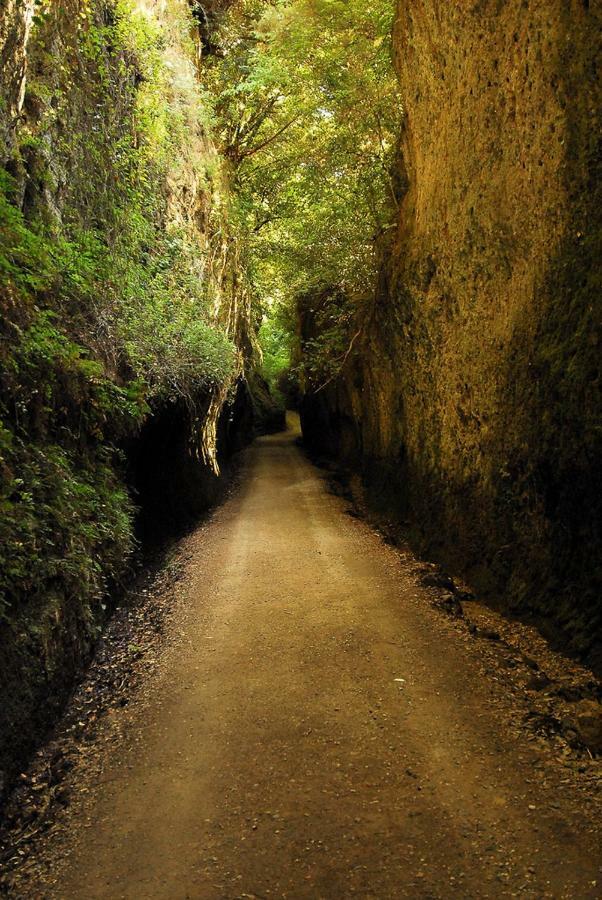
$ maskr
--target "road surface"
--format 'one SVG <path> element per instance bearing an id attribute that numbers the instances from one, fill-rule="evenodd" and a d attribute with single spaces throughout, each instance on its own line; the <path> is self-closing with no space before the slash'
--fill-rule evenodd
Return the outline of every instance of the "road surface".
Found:
<path id="1" fill-rule="evenodd" d="M 484 674 L 478 647 L 429 604 L 407 558 L 385 544 L 366 524 L 345 514 L 345 502 L 330 493 L 321 474 L 305 459 L 291 432 L 261 439 L 249 453 L 243 484 L 195 537 L 183 589 L 187 598 L 158 668 L 139 703 L 128 710 L 130 722 L 93 794 L 91 812 L 78 824 L 77 809 L 59 873 L 39 897 L 230 900 L 234 898 L 478 898 L 484 897 L 583 898 L 602 896 L 600 845 L 558 769 L 542 764 L 537 748 L 509 727 L 503 685 Z"/>

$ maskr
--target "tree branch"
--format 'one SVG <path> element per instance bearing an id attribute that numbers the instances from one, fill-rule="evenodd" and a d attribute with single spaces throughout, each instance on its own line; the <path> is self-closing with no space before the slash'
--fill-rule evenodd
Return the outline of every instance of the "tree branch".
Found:
<path id="1" fill-rule="evenodd" d="M 360 328 L 353 337 L 346 352 L 342 358 L 341 363 L 336 372 L 335 372 L 318 388 L 314 391 L 314 395 L 320 392 L 332 382 L 335 378 L 339 376 L 344 367 L 347 360 L 353 348 L 355 342 L 362 332 L 362 328 Z"/>
<path id="2" fill-rule="evenodd" d="M 273 134 L 255 146 L 240 152 L 239 157 L 241 161 L 257 153 L 272 143 L 285 132 L 285 131 L 299 120 L 300 116 L 296 116 L 290 120 Z"/>

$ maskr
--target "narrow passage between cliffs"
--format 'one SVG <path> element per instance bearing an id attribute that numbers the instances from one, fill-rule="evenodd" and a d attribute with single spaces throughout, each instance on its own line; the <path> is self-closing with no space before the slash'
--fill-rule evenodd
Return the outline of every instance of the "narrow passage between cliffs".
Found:
<path id="1" fill-rule="evenodd" d="M 414 557 L 386 545 L 367 524 L 345 514 L 345 502 L 329 492 L 321 473 L 304 458 L 295 429 L 262 439 L 248 452 L 242 485 L 202 528 L 184 542 L 185 567 L 175 611 L 158 664 L 128 706 L 107 717 L 98 742 L 99 767 L 76 767 L 74 799 L 56 831 L 45 838 L 36 868 L 24 879 L 18 895 L 69 898 L 293 898 L 600 897 L 599 846 L 595 831 L 595 811 L 555 758 L 516 726 L 515 702 L 472 637 L 431 605 Z"/>

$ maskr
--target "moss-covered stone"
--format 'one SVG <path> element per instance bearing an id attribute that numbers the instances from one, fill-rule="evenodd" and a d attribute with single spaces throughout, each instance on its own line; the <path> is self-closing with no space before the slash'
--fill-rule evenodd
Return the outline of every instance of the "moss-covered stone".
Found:
<path id="1" fill-rule="evenodd" d="M 220 462 L 253 433 L 251 402 L 240 389 L 245 371 L 254 368 L 255 339 L 249 289 L 240 271 L 241 247 L 226 174 L 210 132 L 211 111 L 199 80 L 199 37 L 187 1 L 71 0 L 4 4 L 0 13 L 0 312 L 0 792 L 50 725 L 93 646 L 131 562 L 136 546 L 137 503 L 159 513 L 153 536 L 205 507 L 218 497 Z M 183 501 L 177 513 L 164 500 Z"/>

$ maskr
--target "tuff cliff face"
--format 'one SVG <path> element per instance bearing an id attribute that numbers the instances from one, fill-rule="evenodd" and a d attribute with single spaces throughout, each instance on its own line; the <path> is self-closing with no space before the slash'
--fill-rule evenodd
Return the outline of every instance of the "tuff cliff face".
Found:
<path id="1" fill-rule="evenodd" d="M 398 224 L 383 250 L 384 260 L 375 300 L 355 324 L 362 332 L 337 384 L 304 400 L 305 431 L 314 448 L 339 455 L 360 472 L 372 503 L 388 516 L 412 522 L 422 545 L 505 608 L 537 615 L 542 623 L 562 629 L 572 645 L 600 664 L 600 338 L 600 110 L 599 51 L 600 7 L 578 0 L 483 0 L 462 5 L 435 0 L 405 0 L 399 4 L 394 38 L 395 56 L 406 112 L 397 177 L 400 202 Z M 315 311 L 301 308 L 302 327 L 308 335 L 315 325 Z"/>
<path id="2" fill-rule="evenodd" d="M 208 129 L 209 112 L 202 86 L 203 37 L 186 0 L 114 0 L 66 0 L 60 3 L 28 1 L 5 4 L 0 12 L 0 199 L 1 341 L 0 416 L 0 789 L 53 720 L 98 635 L 135 548 L 136 505 L 159 518 L 153 531 L 164 533 L 177 513 L 196 513 L 215 498 L 223 459 L 252 436 L 255 421 L 246 375 L 253 375 L 256 346 L 250 296 L 242 268 L 244 248 L 232 219 L 228 182 Z"/>

